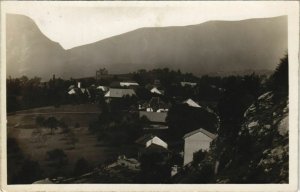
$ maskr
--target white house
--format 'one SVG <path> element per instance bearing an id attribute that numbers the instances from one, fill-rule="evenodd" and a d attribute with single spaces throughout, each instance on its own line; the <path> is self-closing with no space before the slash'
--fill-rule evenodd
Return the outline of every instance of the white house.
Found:
<path id="1" fill-rule="evenodd" d="M 160 146 L 166 149 L 168 148 L 168 144 L 158 137 L 151 134 L 147 135 L 145 135 L 136 140 L 136 143 L 141 145 L 146 148 L 152 145 L 153 144 Z"/>
<path id="2" fill-rule="evenodd" d="M 185 82 L 181 82 L 181 85 L 182 87 L 189 86 L 193 87 L 197 85 L 197 83 L 191 82 L 187 82 L 183 81 Z"/>
<path id="3" fill-rule="evenodd" d="M 102 85 L 99 86 L 95 89 L 102 90 L 104 92 L 108 91 L 109 88 L 105 86 L 100 86 Z"/>
<path id="4" fill-rule="evenodd" d="M 151 93 L 160 94 L 158 95 L 163 95 L 162 91 L 160 90 L 155 87 L 153 87 L 150 91 Z"/>
<path id="5" fill-rule="evenodd" d="M 135 93 L 133 89 L 122 89 L 114 88 L 110 88 L 108 92 L 104 95 L 104 97 L 109 98 L 121 98 L 127 95 L 127 96 L 131 96 L 135 95 Z"/>
<path id="6" fill-rule="evenodd" d="M 204 129 L 201 128 L 186 134 L 183 138 L 184 140 L 184 166 L 192 162 L 194 153 L 199 151 L 200 150 L 207 151 L 210 149 L 210 145 L 213 140 L 217 137 L 215 134 L 211 133 Z"/>
<path id="7" fill-rule="evenodd" d="M 67 94 L 71 95 L 76 94 L 76 92 L 74 88 L 73 88 L 67 92 L 69 93 Z"/>
<path id="8" fill-rule="evenodd" d="M 75 85 L 70 85 L 68 89 L 68 93 L 69 95 L 73 95 L 77 93 L 77 92 L 79 88 L 81 92 L 84 93 L 85 91 L 85 89 L 83 88 L 81 88 L 81 82 L 79 82 L 78 81 L 77 86 L 76 88 Z"/>
<path id="9" fill-rule="evenodd" d="M 182 103 L 186 104 L 191 107 L 201 108 L 201 106 L 191 99 L 188 99 L 186 100 Z"/>
<path id="10" fill-rule="evenodd" d="M 120 82 L 120 86 L 123 87 L 135 86 L 139 86 L 140 85 L 136 82 Z"/>

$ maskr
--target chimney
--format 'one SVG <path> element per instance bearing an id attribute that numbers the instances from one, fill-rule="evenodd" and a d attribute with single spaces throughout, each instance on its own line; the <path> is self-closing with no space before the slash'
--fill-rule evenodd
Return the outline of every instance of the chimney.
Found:
<path id="1" fill-rule="evenodd" d="M 81 88 L 81 82 L 78 82 L 78 88 Z"/>

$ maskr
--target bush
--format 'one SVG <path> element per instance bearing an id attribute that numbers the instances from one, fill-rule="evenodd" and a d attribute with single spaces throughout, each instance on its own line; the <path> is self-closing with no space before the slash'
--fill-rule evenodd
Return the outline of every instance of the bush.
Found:
<path id="1" fill-rule="evenodd" d="M 50 117 L 44 121 L 44 125 L 49 128 L 50 128 L 51 132 L 51 134 L 53 134 L 53 130 L 56 129 L 57 129 L 57 126 L 58 128 L 60 122 L 54 117 Z"/>
<path id="2" fill-rule="evenodd" d="M 34 182 L 35 181 L 40 180 L 43 176 L 43 171 L 42 171 L 38 162 L 27 159 L 22 163 L 22 165 L 20 171 L 16 174 L 13 180 L 14 183 L 23 184 L 30 184 Z"/>
<path id="3" fill-rule="evenodd" d="M 74 170 L 73 172 L 74 176 L 79 176 L 89 172 L 90 170 L 91 172 L 91 167 L 86 159 L 82 158 L 81 158 L 77 160 L 74 166 Z"/>
<path id="4" fill-rule="evenodd" d="M 193 154 L 193 163 L 194 165 L 198 165 L 202 160 L 204 160 L 205 157 L 207 153 L 208 152 L 201 150 L 198 151 Z"/>
<path id="5" fill-rule="evenodd" d="M 59 149 L 55 149 L 53 150 L 47 151 L 47 160 L 51 162 L 50 165 L 54 166 L 55 167 L 60 168 L 66 165 L 67 165 L 68 161 L 67 155 L 65 154 L 63 150 Z"/>
<path id="6" fill-rule="evenodd" d="M 40 115 L 36 117 L 35 121 L 37 125 L 41 127 L 44 126 L 45 122 L 45 118 L 42 116 Z"/>
<path id="7" fill-rule="evenodd" d="M 281 60 L 275 71 L 270 78 L 270 82 L 271 90 L 273 91 L 275 100 L 276 99 L 279 99 L 288 95 L 288 73 L 288 55 L 285 55 Z"/>

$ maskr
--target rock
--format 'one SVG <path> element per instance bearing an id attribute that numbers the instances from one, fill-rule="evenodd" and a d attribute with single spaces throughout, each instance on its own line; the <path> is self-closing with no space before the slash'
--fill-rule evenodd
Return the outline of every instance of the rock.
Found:
<path id="1" fill-rule="evenodd" d="M 288 119 L 289 119 L 287 115 L 286 117 L 285 117 L 279 122 L 278 127 L 277 129 L 280 135 L 285 136 L 288 132 L 289 127 L 288 123 L 289 125 Z"/>
<path id="2" fill-rule="evenodd" d="M 258 100 L 260 101 L 261 100 L 265 100 L 269 101 L 273 96 L 272 92 L 267 92 L 263 94 L 264 95 L 259 96 Z"/>
<path id="3" fill-rule="evenodd" d="M 271 128 L 271 125 L 267 124 L 268 125 L 264 125 L 264 128 L 269 129 Z"/>
<path id="4" fill-rule="evenodd" d="M 258 126 L 258 124 L 259 126 L 258 121 L 254 121 L 248 124 L 248 128 L 252 128 Z"/>

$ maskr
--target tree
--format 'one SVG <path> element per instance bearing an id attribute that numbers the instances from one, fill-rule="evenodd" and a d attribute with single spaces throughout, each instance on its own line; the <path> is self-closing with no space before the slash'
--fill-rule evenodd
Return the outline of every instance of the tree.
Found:
<path id="1" fill-rule="evenodd" d="M 65 154 L 63 150 L 59 149 L 55 149 L 53 150 L 47 151 L 47 160 L 51 162 L 51 164 L 49 164 L 57 168 L 61 168 L 67 164 L 68 163 L 68 159 L 66 154 Z"/>
<path id="2" fill-rule="evenodd" d="M 193 163 L 194 165 L 198 165 L 203 159 L 204 161 L 204 159 L 207 154 L 207 152 L 202 150 L 200 150 L 196 152 L 193 154 Z"/>
<path id="3" fill-rule="evenodd" d="M 273 92 L 275 97 L 273 98 L 279 100 L 280 98 L 285 97 L 288 95 L 288 82 L 289 84 L 288 77 L 288 54 L 286 54 L 280 61 L 280 62 L 275 71 L 271 76 L 270 79 L 270 85 L 271 89 Z"/>
<path id="4" fill-rule="evenodd" d="M 193 131 L 202 127 L 203 128 L 213 133 L 216 133 L 217 124 L 218 124 L 217 116 L 214 114 L 207 111 L 206 109 L 202 108 L 198 108 L 190 107 L 184 104 L 180 104 L 176 105 L 173 105 L 170 109 L 166 120 L 168 125 L 169 125 L 169 137 L 173 137 L 172 138 L 168 138 L 176 141 L 181 140 L 184 135 L 185 134 L 191 131 Z"/>
<path id="5" fill-rule="evenodd" d="M 81 158 L 77 160 L 74 166 L 74 170 L 73 172 L 74 176 L 79 176 L 88 172 L 91 170 L 91 167 L 86 159 L 82 158 Z"/>
<path id="6" fill-rule="evenodd" d="M 141 161 L 141 169 L 140 178 L 141 182 L 150 183 L 165 183 L 170 178 L 171 174 L 171 166 L 167 158 L 167 155 L 162 153 L 157 152 L 153 152 L 147 153 L 142 154 L 140 161 Z"/>
<path id="7" fill-rule="evenodd" d="M 70 130 L 67 124 L 62 120 L 60 120 L 59 125 L 62 129 L 62 133 L 69 133 L 70 131 Z"/>
<path id="8" fill-rule="evenodd" d="M 45 120 L 46 119 L 42 116 L 40 115 L 38 116 L 37 116 L 35 121 L 37 125 L 41 127 L 44 126 Z"/>
<path id="9" fill-rule="evenodd" d="M 55 128 L 56 130 L 59 124 L 59 121 L 54 117 L 49 117 L 49 118 L 45 120 L 45 126 L 49 128 L 50 128 L 51 132 L 52 135 L 53 133 L 53 131 Z"/>
<path id="10" fill-rule="evenodd" d="M 14 179 L 14 182 L 18 184 L 31 184 L 35 181 L 40 180 L 43 176 L 43 172 L 38 162 L 30 160 L 31 159 L 26 159 L 22 164 L 20 171 L 17 174 Z"/>

